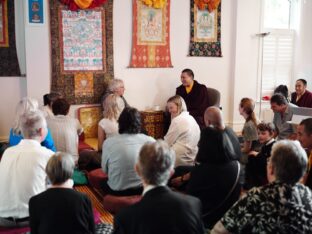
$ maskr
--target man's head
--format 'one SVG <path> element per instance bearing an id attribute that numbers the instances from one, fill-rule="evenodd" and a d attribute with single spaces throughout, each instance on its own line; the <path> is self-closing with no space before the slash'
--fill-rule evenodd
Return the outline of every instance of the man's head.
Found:
<path id="1" fill-rule="evenodd" d="M 295 86 L 295 90 L 297 95 L 300 96 L 303 94 L 304 94 L 305 91 L 307 86 L 307 81 L 304 79 L 298 79 L 296 82 Z"/>
<path id="2" fill-rule="evenodd" d="M 297 137 L 303 148 L 306 148 L 310 150 L 312 149 L 312 118 L 308 118 L 303 120 L 302 120 L 300 124 L 298 125 L 297 130 Z"/>
<path id="3" fill-rule="evenodd" d="M 127 108 L 124 108 L 120 115 L 118 120 L 119 128 L 119 133 L 122 134 L 124 133 L 129 134 L 136 134 L 141 132 L 141 124 L 142 126 L 141 120 L 141 116 L 139 112 L 136 108 L 129 107 L 125 107 Z"/>
<path id="4" fill-rule="evenodd" d="M 278 93 L 277 93 L 273 95 L 270 100 L 271 105 L 271 109 L 274 111 L 272 112 L 284 113 L 287 107 L 287 103 L 288 103 L 286 99 L 282 94 Z"/>
<path id="5" fill-rule="evenodd" d="M 204 120 L 206 127 L 211 126 L 213 127 L 221 130 L 225 128 L 225 126 L 223 120 L 222 113 L 220 109 L 216 107 L 212 106 L 213 107 L 208 107 L 205 112 L 204 116 Z"/>
<path id="6" fill-rule="evenodd" d="M 194 74 L 192 70 L 190 69 L 184 69 L 181 74 L 181 81 L 183 86 L 188 87 L 192 85 L 194 81 Z"/>
<path id="7" fill-rule="evenodd" d="M 60 98 L 64 98 L 63 97 L 60 93 L 56 92 L 52 92 L 48 94 L 45 94 L 43 97 L 44 104 L 45 106 L 48 105 L 51 109 L 52 107 L 53 102 Z"/>
<path id="8" fill-rule="evenodd" d="M 283 140 L 276 143 L 275 144 L 272 149 L 271 157 L 269 160 L 267 167 L 267 174 L 269 182 L 278 181 L 284 183 L 290 184 L 292 185 L 298 182 L 305 173 L 307 168 L 307 156 L 305 151 L 300 145 L 298 141 Z"/>
<path id="9" fill-rule="evenodd" d="M 69 111 L 70 107 L 70 105 L 65 99 L 61 98 L 59 99 L 58 99 L 52 103 L 52 110 L 54 115 L 67 115 Z"/>
<path id="10" fill-rule="evenodd" d="M 32 139 L 41 142 L 45 139 L 47 132 L 47 124 L 45 119 L 41 111 L 37 110 L 38 111 L 33 111 L 27 112 L 21 116 L 21 129 L 24 139 Z"/>
<path id="11" fill-rule="evenodd" d="M 168 144 L 162 140 L 159 140 L 153 143 L 148 143 L 144 144 L 140 151 L 138 161 L 136 165 L 136 170 L 139 175 L 142 179 L 146 185 L 166 185 L 170 177 L 173 173 L 174 169 L 175 155 L 174 151 L 170 148 Z"/>
<path id="12" fill-rule="evenodd" d="M 123 96 L 124 94 L 125 88 L 123 80 L 119 79 L 114 79 L 109 83 L 108 90 L 109 92 L 115 94 L 119 96 Z"/>

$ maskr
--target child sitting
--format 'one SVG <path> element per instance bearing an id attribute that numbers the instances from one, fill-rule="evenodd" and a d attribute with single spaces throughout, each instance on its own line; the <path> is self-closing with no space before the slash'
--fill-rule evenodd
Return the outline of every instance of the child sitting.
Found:
<path id="1" fill-rule="evenodd" d="M 246 182 L 244 186 L 245 189 L 249 189 L 255 186 L 260 186 L 264 185 L 268 182 L 267 179 L 267 174 L 266 170 L 267 160 L 270 156 L 272 147 L 275 142 L 276 129 L 274 123 L 263 123 L 263 122 L 257 125 L 258 133 L 258 137 L 259 141 L 262 145 L 260 152 L 253 151 L 249 152 L 248 157 L 248 162 L 246 166 Z"/>

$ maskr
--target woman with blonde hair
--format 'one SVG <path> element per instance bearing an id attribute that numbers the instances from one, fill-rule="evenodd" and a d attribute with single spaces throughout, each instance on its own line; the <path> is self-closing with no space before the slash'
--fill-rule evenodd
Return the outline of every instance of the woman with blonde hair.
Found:
<path id="1" fill-rule="evenodd" d="M 244 126 L 242 132 L 242 134 L 244 141 L 242 149 L 242 153 L 248 154 L 250 151 L 254 150 L 254 149 L 258 142 L 258 138 L 257 127 L 258 121 L 254 112 L 255 104 L 253 100 L 249 98 L 242 98 L 240 103 L 239 106 L 239 113 L 244 117 L 245 121 Z"/>
<path id="2" fill-rule="evenodd" d="M 19 102 L 16 107 L 16 112 L 14 121 L 13 126 L 10 130 L 9 143 L 10 147 L 18 144 L 23 138 L 21 130 L 21 116 L 28 112 L 37 111 L 39 110 L 39 105 L 37 100 L 29 97 L 23 97 Z M 55 152 L 56 150 L 52 136 L 50 131 L 48 128 L 48 132 L 45 138 L 41 143 L 41 145 Z"/>
<path id="3" fill-rule="evenodd" d="M 194 164 L 194 160 L 197 153 L 198 149 L 197 145 L 200 137 L 200 128 L 195 120 L 187 111 L 186 105 L 182 97 L 178 95 L 176 95 L 168 99 L 167 104 L 167 108 L 171 116 L 171 123 L 168 131 L 164 138 L 164 139 L 175 152 L 176 154 L 176 158 L 175 167 L 180 166 L 191 166 Z"/>
<path id="4" fill-rule="evenodd" d="M 117 120 L 118 120 L 120 114 L 124 108 L 125 106 L 123 101 L 118 95 L 114 94 L 109 94 L 105 99 L 103 105 L 104 110 L 103 113 L 103 119 L 99 122 L 98 127 L 98 150 L 101 151 L 102 149 L 103 142 L 104 142 L 106 138 L 110 137 L 118 133 L 118 124 Z"/>
<path id="5" fill-rule="evenodd" d="M 117 120 L 118 120 L 120 114 L 125 106 L 123 101 L 119 95 L 113 94 L 109 94 L 105 99 L 103 103 L 103 109 L 104 107 L 103 115 L 103 119 L 100 120 L 98 124 L 98 151 L 90 150 L 85 150 L 80 153 L 78 163 L 80 170 L 85 170 L 90 171 L 94 169 L 101 168 L 102 154 L 102 149 L 104 141 L 108 138 L 118 134 L 118 124 Z"/>

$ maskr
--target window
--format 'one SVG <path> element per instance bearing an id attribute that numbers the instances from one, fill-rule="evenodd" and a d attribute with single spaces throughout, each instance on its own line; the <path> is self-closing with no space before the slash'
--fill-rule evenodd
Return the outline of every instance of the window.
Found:
<path id="1" fill-rule="evenodd" d="M 261 44 L 259 56 L 259 62 L 260 66 L 259 73 L 259 77 L 261 77 L 260 86 L 260 94 L 261 98 L 264 96 L 271 96 L 276 86 L 281 84 L 289 86 L 291 83 L 293 73 L 293 69 L 294 35 L 295 35 L 294 30 L 290 29 L 291 19 L 291 11 L 292 3 L 287 0 L 264 0 L 263 7 L 263 32 L 270 32 L 270 34 L 261 38 Z"/>
<path id="2" fill-rule="evenodd" d="M 293 58 L 294 36 L 294 31 L 286 29 L 282 30 L 273 30 L 268 36 L 263 38 L 263 43 L 262 47 L 263 51 L 262 70 L 262 97 L 267 95 L 271 95 L 276 87 L 281 84 L 289 86 L 291 84 L 293 69 Z"/>

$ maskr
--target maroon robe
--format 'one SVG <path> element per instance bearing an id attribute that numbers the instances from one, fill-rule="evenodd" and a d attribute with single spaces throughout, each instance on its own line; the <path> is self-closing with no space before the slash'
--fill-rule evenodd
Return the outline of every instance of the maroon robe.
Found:
<path id="1" fill-rule="evenodd" d="M 208 95 L 207 88 L 204 84 L 199 84 L 195 79 L 194 82 L 192 89 L 189 93 L 187 93 L 185 87 L 181 84 L 176 90 L 176 94 L 181 96 L 184 100 L 186 104 L 188 112 L 193 116 L 199 125 L 202 130 L 205 127 L 204 120 L 203 116 L 205 111 L 209 104 L 208 101 Z"/>
<path id="2" fill-rule="evenodd" d="M 299 107 L 305 107 L 312 108 L 312 93 L 307 90 L 306 90 L 304 94 L 302 95 L 298 101 L 296 101 L 297 97 L 297 96 L 296 92 L 292 93 L 291 96 L 291 103 L 292 103 L 298 106 Z"/>

